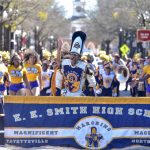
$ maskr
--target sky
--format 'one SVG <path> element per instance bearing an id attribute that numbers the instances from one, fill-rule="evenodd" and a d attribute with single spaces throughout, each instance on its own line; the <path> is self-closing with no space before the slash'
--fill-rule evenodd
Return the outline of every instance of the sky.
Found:
<path id="1" fill-rule="evenodd" d="M 66 17 L 71 17 L 73 12 L 73 5 L 72 0 L 57 0 L 59 3 L 61 5 L 65 8 L 66 12 Z"/>
<path id="2" fill-rule="evenodd" d="M 72 16 L 73 12 L 73 0 L 56 0 L 59 4 L 59 5 L 64 7 L 67 13 L 66 14 L 67 19 L 68 18 Z M 96 5 L 96 0 L 85 0 L 86 4 L 86 9 L 93 9 L 94 5 Z"/>

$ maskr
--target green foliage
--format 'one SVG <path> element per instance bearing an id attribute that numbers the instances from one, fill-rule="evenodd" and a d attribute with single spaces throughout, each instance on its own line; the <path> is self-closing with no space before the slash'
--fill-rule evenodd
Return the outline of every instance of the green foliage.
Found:
<path id="1" fill-rule="evenodd" d="M 39 19 L 44 22 L 46 21 L 48 17 L 48 13 L 43 11 L 39 11 L 38 14 Z"/>
<path id="2" fill-rule="evenodd" d="M 90 39 L 96 40 L 99 42 L 103 40 L 108 40 L 106 39 L 112 40 L 117 34 L 120 28 L 126 29 L 135 30 L 138 28 L 139 28 L 139 18 L 138 20 L 139 14 L 144 13 L 147 9 L 149 12 L 150 5 L 150 1 L 148 0 L 111 0 L 97 0 L 97 6 L 95 10 L 90 10 L 92 11 L 87 12 L 89 21 L 87 24 L 88 31 L 88 35 L 90 35 Z"/>

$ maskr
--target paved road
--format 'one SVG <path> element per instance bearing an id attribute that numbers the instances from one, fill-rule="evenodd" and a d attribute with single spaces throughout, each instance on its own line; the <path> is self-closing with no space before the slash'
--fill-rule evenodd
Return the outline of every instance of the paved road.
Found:
<path id="1" fill-rule="evenodd" d="M 121 83 L 120 86 L 120 97 L 131 97 L 129 89 L 130 87 L 128 85 L 128 90 L 126 91 L 124 91 L 125 87 L 125 83 Z"/>
<path id="2" fill-rule="evenodd" d="M 0 150 L 78 150 L 78 149 L 67 147 L 59 147 L 45 146 L 41 147 L 27 148 L 22 148 L 13 146 L 10 146 L 6 147 L 0 147 Z M 150 147 L 140 146 L 136 145 L 138 146 L 133 146 L 124 148 L 120 148 L 114 149 L 114 148 L 110 150 L 150 150 Z"/>

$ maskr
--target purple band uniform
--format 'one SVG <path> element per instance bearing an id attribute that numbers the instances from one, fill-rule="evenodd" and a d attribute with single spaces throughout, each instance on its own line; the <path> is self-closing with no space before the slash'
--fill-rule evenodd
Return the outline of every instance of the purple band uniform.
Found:
<path id="1" fill-rule="evenodd" d="M 38 81 L 32 81 L 34 82 L 29 82 L 30 84 L 31 89 L 32 89 L 39 86 Z"/>
<path id="2" fill-rule="evenodd" d="M 3 91 L 5 91 L 5 85 L 4 84 L 0 84 L 0 89 L 1 93 Z"/>
<path id="3" fill-rule="evenodd" d="M 150 94 L 150 84 L 147 84 L 146 87 L 146 92 L 149 92 Z"/>
<path id="4" fill-rule="evenodd" d="M 20 84 L 11 84 L 9 88 L 9 90 L 16 92 L 23 88 L 25 88 L 24 84 L 22 83 L 18 83 Z"/>

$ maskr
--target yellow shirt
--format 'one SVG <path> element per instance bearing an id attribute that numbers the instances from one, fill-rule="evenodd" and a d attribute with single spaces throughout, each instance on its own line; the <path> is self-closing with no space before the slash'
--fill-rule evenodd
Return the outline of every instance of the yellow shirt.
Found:
<path id="1" fill-rule="evenodd" d="M 24 65 L 27 71 L 27 77 L 30 83 L 31 82 L 38 80 L 39 73 L 41 73 L 42 69 L 41 65 L 39 64 L 32 65 L 28 64 L 26 64 Z"/>
<path id="2" fill-rule="evenodd" d="M 148 66 L 144 66 L 143 71 L 144 73 L 150 75 L 150 65 L 146 65 Z M 148 84 L 150 84 L 150 78 L 147 79 Z"/>
<path id="3" fill-rule="evenodd" d="M 17 68 L 16 68 L 12 65 L 8 67 L 8 71 L 10 75 L 12 85 L 13 84 L 18 84 L 24 82 L 23 79 L 23 77 L 26 73 L 27 75 L 27 73 L 25 68 L 22 68 L 22 66 L 20 66 Z"/>
<path id="4" fill-rule="evenodd" d="M 0 64 L 0 84 L 3 84 L 4 82 L 4 77 L 7 73 L 8 75 L 8 70 L 6 66 L 4 64 Z"/>

